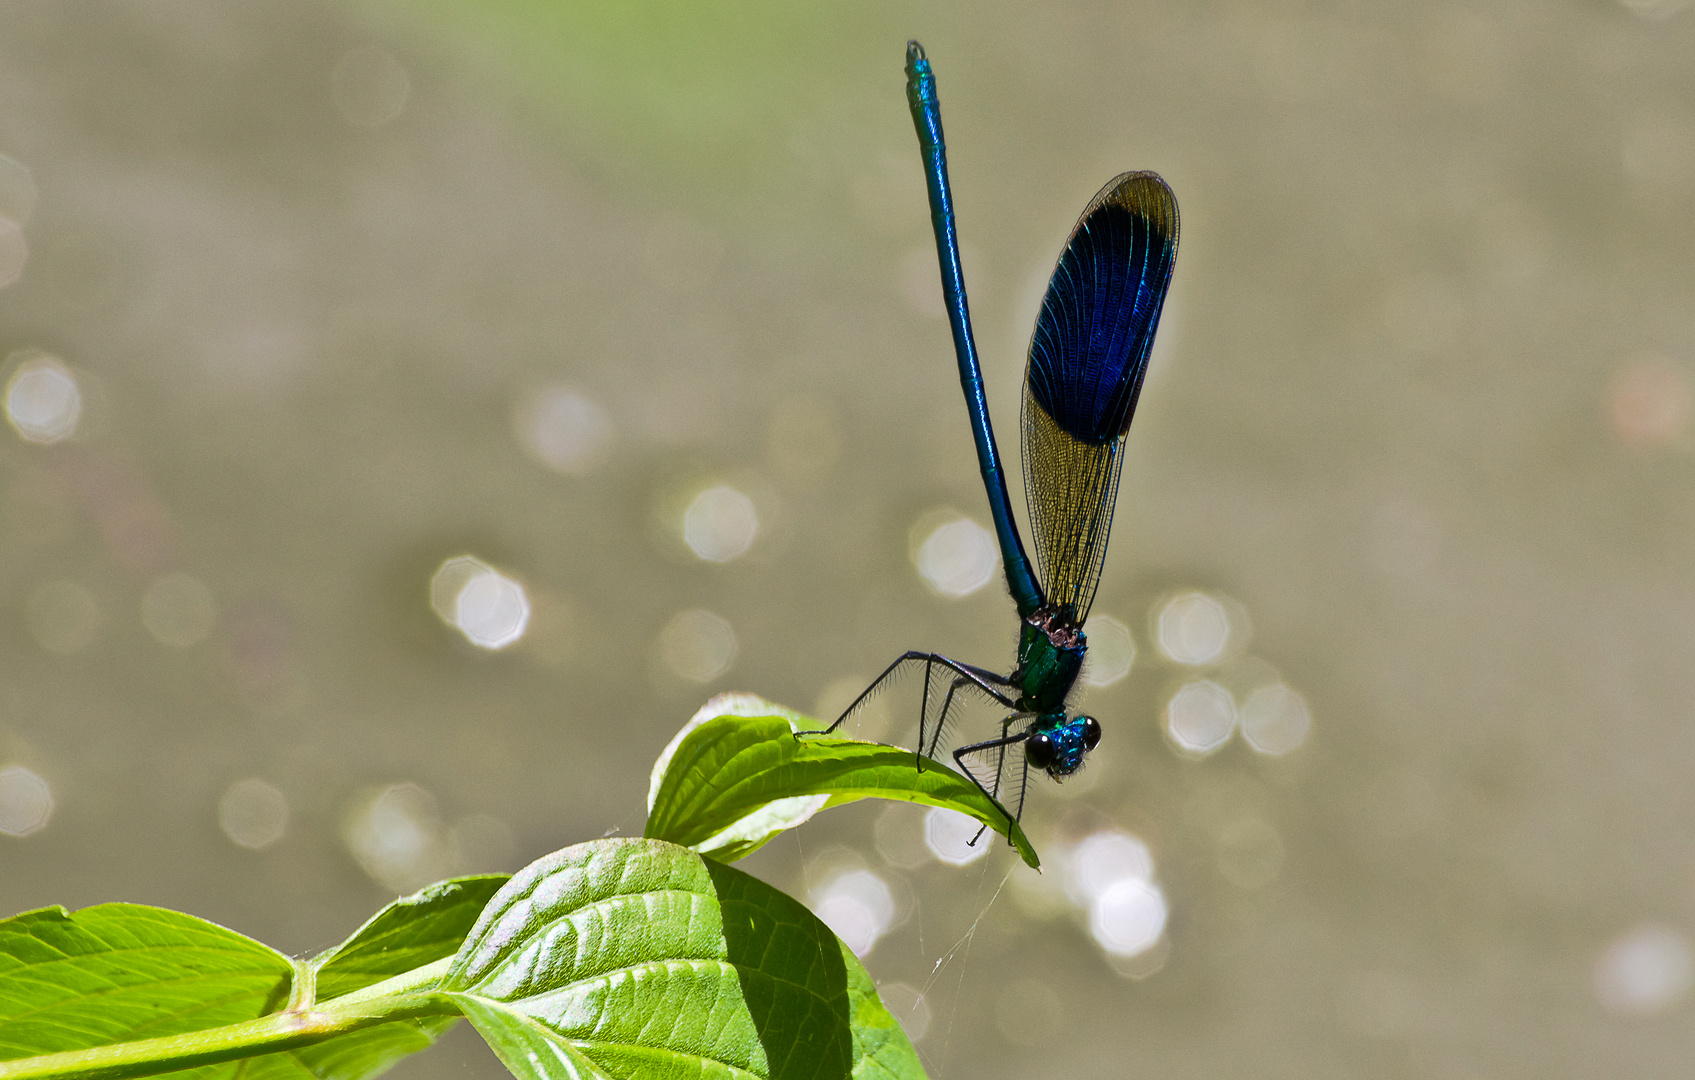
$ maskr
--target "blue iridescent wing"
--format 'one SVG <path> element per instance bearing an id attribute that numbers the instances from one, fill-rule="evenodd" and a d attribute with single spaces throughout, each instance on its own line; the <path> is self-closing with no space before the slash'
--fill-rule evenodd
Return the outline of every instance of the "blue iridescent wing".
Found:
<path id="1" fill-rule="evenodd" d="M 1178 208 L 1170 188 L 1153 172 L 1124 173 L 1109 183 L 1087 206 L 1058 260 L 1037 321 L 1028 363 L 1022 425 L 1026 490 L 1034 541 L 1046 599 L 1055 606 L 1070 607 L 1078 624 L 1087 617 L 1103 563 L 1121 468 L 1123 443 L 1133 415 L 1171 275 L 1178 239 Z"/>

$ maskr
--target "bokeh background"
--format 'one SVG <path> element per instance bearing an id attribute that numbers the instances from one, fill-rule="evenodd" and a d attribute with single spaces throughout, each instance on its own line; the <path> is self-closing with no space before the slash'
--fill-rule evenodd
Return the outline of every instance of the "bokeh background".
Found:
<path id="1" fill-rule="evenodd" d="M 938 68 L 977 333 L 1004 451 L 1015 456 L 1019 373 L 1040 289 L 1077 211 L 1116 171 L 1156 168 L 1179 193 L 1184 233 L 1169 308 L 1135 425 L 1092 635 L 1098 656 L 1081 699 L 1107 736 L 1080 778 L 1033 786 L 1025 818 L 1048 862 L 1037 877 L 998 846 L 971 860 L 946 820 L 871 804 L 829 813 L 744 864 L 812 903 L 857 944 L 937 1076 L 1680 1077 L 1694 1058 L 1695 814 L 1695 431 L 1695 13 L 1682 1 L 782 5 L 763 1 L 59 2 L 0 6 L 0 340 L 8 422 L 0 441 L 0 912 L 119 899 L 189 909 L 298 954 L 331 945 L 397 892 L 461 869 L 512 868 L 568 842 L 641 831 L 648 768 L 669 737 L 713 693 L 739 689 L 826 714 L 907 647 L 1009 666 L 1016 620 L 983 546 L 987 521 L 946 332 L 900 63 L 908 36 L 923 40 Z M 495 1060 L 462 1029 L 396 1077 L 501 1076 Z M 911 684 L 867 712 L 862 730 L 911 744 Z"/>

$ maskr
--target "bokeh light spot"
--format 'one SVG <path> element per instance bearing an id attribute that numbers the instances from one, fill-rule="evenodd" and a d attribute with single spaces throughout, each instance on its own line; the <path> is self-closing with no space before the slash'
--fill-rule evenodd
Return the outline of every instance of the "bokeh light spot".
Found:
<path id="1" fill-rule="evenodd" d="M 67 581 L 51 581 L 43 584 L 33 591 L 28 602 L 27 617 L 29 629 L 39 644 L 48 651 L 60 655 L 68 655 L 79 651 L 92 642 L 102 621 L 99 607 L 93 596 L 78 583 Z"/>
<path id="2" fill-rule="evenodd" d="M 141 615 L 144 626 L 153 637 L 163 644 L 176 648 L 188 648 L 204 640 L 210 633 L 216 621 L 216 605 L 207 587 L 196 578 L 185 573 L 177 572 L 162 576 L 151 584 L 142 595 Z"/>
<path id="3" fill-rule="evenodd" d="M 1682 999 L 1688 991 L 1695 971 L 1689 941 L 1683 934 L 1664 926 L 1649 924 L 1640 926 L 1616 939 L 1603 950 L 1594 968 L 1594 988 L 1597 999 L 1603 1008 L 1616 1015 L 1644 1016 L 1662 1013 Z"/>
<path id="4" fill-rule="evenodd" d="M 524 449 L 539 462 L 561 473 L 577 476 L 589 474 L 607 458 L 613 435 L 613 424 L 602 407 L 573 388 L 563 385 L 550 387 L 518 403 L 513 415 L 514 431 Z"/>
<path id="5" fill-rule="evenodd" d="M 1111 887 L 1122 881 L 1152 881 L 1154 872 L 1153 860 L 1147 845 L 1138 837 L 1116 829 L 1105 829 L 1092 834 L 1071 848 L 1065 857 L 1063 878 L 1067 896 L 1079 907 L 1087 909 Z"/>
<path id="6" fill-rule="evenodd" d="M 1179 689 L 1168 702 L 1165 712 L 1165 729 L 1171 741 L 1183 751 L 1203 756 L 1211 754 L 1225 745 L 1233 733 L 1237 718 L 1233 698 L 1223 686 L 1211 681 L 1199 681 L 1186 684 Z"/>
<path id="7" fill-rule="evenodd" d="M 955 866 L 967 865 L 985 856 L 993 845 L 995 834 L 986 831 L 982 823 L 969 815 L 942 807 L 931 807 L 925 815 L 924 830 L 925 843 L 934 858 L 943 863 Z"/>
<path id="8" fill-rule="evenodd" d="M 698 683 L 709 683 L 727 673 L 733 664 L 737 650 L 737 641 L 732 627 L 723 617 L 703 609 L 690 609 L 677 614 L 660 633 L 660 653 L 667 666 L 679 677 Z"/>
<path id="9" fill-rule="evenodd" d="M 1230 643 L 1231 628 L 1229 615 L 1224 604 L 1218 599 L 1200 592 L 1186 592 L 1173 597 L 1163 605 L 1157 618 L 1157 640 L 1160 651 L 1170 660 L 1187 665 L 1204 665 L 1214 662 L 1224 654 Z"/>
<path id="10" fill-rule="evenodd" d="M 0 833 L 15 837 L 26 837 L 44 828 L 50 819 L 54 806 L 50 787 L 46 781 L 33 771 L 23 766 L 14 764 L 0 768 Z"/>
<path id="11" fill-rule="evenodd" d="M 291 813 L 285 796 L 277 787 L 262 779 L 248 778 L 232 783 L 219 800 L 217 814 L 219 826 L 228 839 L 240 847 L 257 850 L 275 843 L 285 835 Z"/>
<path id="12" fill-rule="evenodd" d="M 692 500 L 683 515 L 683 536 L 686 544 L 701 560 L 712 562 L 727 562 L 747 553 L 758 533 L 759 523 L 753 503 L 746 495 L 728 485 L 716 485 L 705 489 Z"/>
<path id="13" fill-rule="evenodd" d="M 82 398 L 76 379 L 55 357 L 34 350 L 12 357 L 18 364 L 7 383 L 6 410 L 8 421 L 24 440 L 43 444 L 55 443 L 74 435 L 82 409 Z M 5 243 L 0 236 L 0 248 Z"/>
<path id="14" fill-rule="evenodd" d="M 461 632 L 473 645 L 490 650 L 500 650 L 521 639 L 528 627 L 531 609 L 527 593 L 521 583 L 503 574 L 472 556 L 458 556 L 445 561 L 433 576 L 430 585 L 431 605 L 441 619 Z"/>
<path id="15" fill-rule="evenodd" d="M 1304 744 L 1311 726 L 1310 710 L 1304 697 L 1281 682 L 1257 688 L 1241 708 L 1240 721 L 1244 738 L 1254 750 L 1262 754 L 1277 756 L 1289 753 Z"/>
<path id="16" fill-rule="evenodd" d="M 1111 956 L 1123 958 L 1138 956 L 1156 945 L 1163 934 L 1168 914 L 1167 904 L 1161 890 L 1146 879 L 1126 878 L 1112 884 L 1096 898 L 1090 909 L 1090 933 L 1099 946 Z"/>
<path id="17" fill-rule="evenodd" d="M 1096 687 L 1106 687 L 1116 684 L 1129 674 L 1136 656 L 1136 648 L 1129 628 L 1121 621 L 1111 616 L 1097 612 L 1090 615 L 1085 626 L 1088 648 L 1083 675 L 1084 683 Z"/>
<path id="18" fill-rule="evenodd" d="M 857 957 L 870 954 L 877 941 L 893 923 L 896 911 L 893 895 L 887 883 L 877 873 L 863 868 L 840 873 L 812 893 L 812 911 L 850 947 Z"/>
<path id="19" fill-rule="evenodd" d="M 521 584 L 495 572 L 475 576 L 457 595 L 455 623 L 472 643 L 491 650 L 503 648 L 519 639 L 527 626 L 530 610 L 526 595 Z"/>
<path id="20" fill-rule="evenodd" d="M 367 129 L 379 128 L 397 119 L 403 112 L 411 91 L 410 78 L 396 58 L 386 51 L 371 45 L 349 50 L 336 65 L 331 75 L 331 93 L 337 111 L 349 125 Z"/>
<path id="21" fill-rule="evenodd" d="M 407 782 L 388 786 L 357 799 L 344 820 L 343 838 L 351 854 L 369 876 L 384 887 L 400 893 L 411 892 L 443 875 L 446 869 L 444 833 L 433 795 L 417 784 Z"/>
<path id="22" fill-rule="evenodd" d="M 964 598 L 983 588 L 993 577 L 998 559 L 998 549 L 993 533 L 968 518 L 958 517 L 937 525 L 924 536 L 914 554 L 914 562 L 921 576 L 933 591 L 948 598 Z"/>

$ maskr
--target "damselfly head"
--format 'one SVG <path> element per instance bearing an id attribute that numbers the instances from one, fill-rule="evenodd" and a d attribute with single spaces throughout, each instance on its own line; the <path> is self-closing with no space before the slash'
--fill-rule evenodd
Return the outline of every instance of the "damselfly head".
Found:
<path id="1" fill-rule="evenodd" d="M 1027 761 L 1034 767 L 1043 770 L 1056 779 L 1071 775 L 1081 767 L 1085 755 L 1099 744 L 1102 732 L 1099 722 L 1093 717 L 1081 714 L 1071 719 L 1057 713 L 1039 718 L 1032 726 L 1024 744 Z"/>

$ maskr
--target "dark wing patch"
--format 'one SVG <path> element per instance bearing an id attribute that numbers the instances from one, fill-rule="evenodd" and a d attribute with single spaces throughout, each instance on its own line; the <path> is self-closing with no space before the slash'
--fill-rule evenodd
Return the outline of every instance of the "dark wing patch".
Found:
<path id="1" fill-rule="evenodd" d="M 1059 258 L 1038 318 L 1028 364 L 1022 428 L 1027 501 L 1044 593 L 1050 603 L 1069 608 L 1077 625 L 1087 617 L 1100 576 L 1112 520 L 1121 467 L 1123 442 L 1133 415 L 1172 270 L 1178 237 L 1177 204 L 1168 186 L 1154 173 L 1126 173 L 1105 186 L 1084 212 Z"/>
<path id="2" fill-rule="evenodd" d="M 1027 371 L 1027 385 L 1033 397 L 1063 430 L 1085 443 L 1103 444 L 1124 434 L 1130 424 L 1171 275 L 1178 239 L 1178 208 L 1169 187 L 1155 173 L 1126 173 L 1109 183 L 1086 208 L 1057 262 L 1036 324 Z"/>

